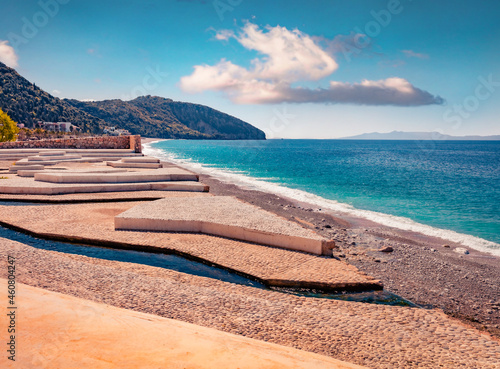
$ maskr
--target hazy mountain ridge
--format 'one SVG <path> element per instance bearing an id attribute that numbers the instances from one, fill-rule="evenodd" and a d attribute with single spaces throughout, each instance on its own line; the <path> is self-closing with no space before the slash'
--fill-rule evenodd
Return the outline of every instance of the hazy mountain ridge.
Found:
<path id="1" fill-rule="evenodd" d="M 379 140 L 489 140 L 493 141 L 500 140 L 500 135 L 484 136 L 475 135 L 463 136 L 454 136 L 450 135 L 442 134 L 438 132 L 413 132 L 393 131 L 388 133 L 382 133 L 376 132 L 360 134 L 355 136 L 343 137 L 340 139 L 356 139 Z"/>
<path id="2" fill-rule="evenodd" d="M 8 114 L 15 121 L 31 128 L 38 120 L 47 121 L 69 121 L 79 127 L 83 132 L 96 133 L 101 133 L 105 126 L 112 126 L 129 130 L 133 134 L 139 134 L 143 136 L 163 138 L 205 139 L 265 139 L 264 132 L 249 124 L 239 119 L 206 106 L 176 101 L 160 97 L 150 96 L 139 97 L 131 101 L 111 100 L 85 102 L 71 99 L 59 99 L 42 90 L 32 83 L 4 64 L 0 62 L 0 108 Z"/>

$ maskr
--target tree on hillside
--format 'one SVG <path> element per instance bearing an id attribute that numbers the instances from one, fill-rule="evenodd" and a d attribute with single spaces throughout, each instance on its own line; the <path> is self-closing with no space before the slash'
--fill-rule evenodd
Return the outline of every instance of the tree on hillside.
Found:
<path id="1" fill-rule="evenodd" d="M 11 141 L 15 141 L 17 137 L 19 130 L 16 123 L 10 118 L 8 114 L 4 113 L 0 108 L 0 142 Z"/>

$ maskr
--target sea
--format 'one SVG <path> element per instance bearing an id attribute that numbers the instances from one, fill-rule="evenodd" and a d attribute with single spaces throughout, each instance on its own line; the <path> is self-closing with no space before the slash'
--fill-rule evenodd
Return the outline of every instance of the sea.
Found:
<path id="1" fill-rule="evenodd" d="M 270 140 L 166 140 L 147 144 L 143 153 L 167 160 L 194 171 L 214 176 L 221 180 L 305 202 L 317 207 L 350 217 L 364 218 L 388 226 L 438 237 L 481 251 L 500 256 L 500 141 L 426 141 L 346 140 L 274 139 Z"/>

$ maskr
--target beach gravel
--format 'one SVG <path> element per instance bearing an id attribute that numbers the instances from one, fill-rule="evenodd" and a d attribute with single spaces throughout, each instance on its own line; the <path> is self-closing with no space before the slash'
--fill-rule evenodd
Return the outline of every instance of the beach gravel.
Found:
<path id="1" fill-rule="evenodd" d="M 291 220 L 306 224 L 320 234 L 334 239 L 337 247 L 335 256 L 355 266 L 361 271 L 381 281 L 386 289 L 425 307 L 442 309 L 446 313 L 478 328 L 489 332 L 500 338 L 500 309 L 491 309 L 492 304 L 500 302 L 500 257 L 470 249 L 468 254 L 456 254 L 453 249 L 464 246 L 449 241 L 412 232 L 404 231 L 380 225 L 363 219 L 348 217 L 343 214 L 316 208 L 309 204 L 271 194 L 226 183 L 207 175 L 200 175 L 200 181 L 210 186 L 210 193 L 217 195 L 231 195 Z M 377 250 L 388 246 L 394 248 L 392 253 L 382 253 Z"/>

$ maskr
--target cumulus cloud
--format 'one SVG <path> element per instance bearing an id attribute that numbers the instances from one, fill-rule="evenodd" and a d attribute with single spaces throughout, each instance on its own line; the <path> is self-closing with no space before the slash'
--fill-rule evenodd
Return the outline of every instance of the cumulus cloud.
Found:
<path id="1" fill-rule="evenodd" d="M 361 83 L 330 82 L 329 88 L 323 89 L 285 88 L 281 94 L 281 101 L 300 103 L 301 102 L 330 103 L 347 103 L 363 105 L 386 105 L 409 106 L 416 106 L 434 104 L 442 104 L 444 100 L 429 93 L 415 87 L 405 79 L 394 77 L 376 81 L 363 80 Z"/>
<path id="2" fill-rule="evenodd" d="M 330 82 L 329 87 L 313 89 L 295 86 L 299 83 L 317 81 L 329 76 L 337 70 L 338 66 L 333 53 L 322 48 L 314 39 L 298 30 L 290 30 L 281 26 L 261 28 L 249 22 L 237 34 L 232 31 L 225 30 L 216 32 L 215 39 L 224 40 L 234 39 L 248 50 L 257 51 L 260 57 L 251 60 L 251 66 L 247 68 L 235 64 L 224 58 L 214 65 L 196 65 L 192 74 L 181 78 L 180 87 L 186 92 L 197 93 L 209 90 L 222 92 L 234 102 L 242 104 L 259 104 L 288 102 L 293 103 L 348 103 L 366 105 L 389 105 L 412 106 L 443 103 L 443 100 L 415 87 L 405 79 L 393 77 L 378 81 L 363 80 L 359 83 Z"/>
<path id="3" fill-rule="evenodd" d="M 428 59 L 430 55 L 422 53 L 418 53 L 412 50 L 402 50 L 403 53 L 408 57 L 410 57 L 422 59 Z"/>
<path id="4" fill-rule="evenodd" d="M 8 44 L 8 41 L 1 41 L 0 39 L 0 61 L 12 68 L 14 68 L 18 66 L 18 57 L 13 47 Z"/>

